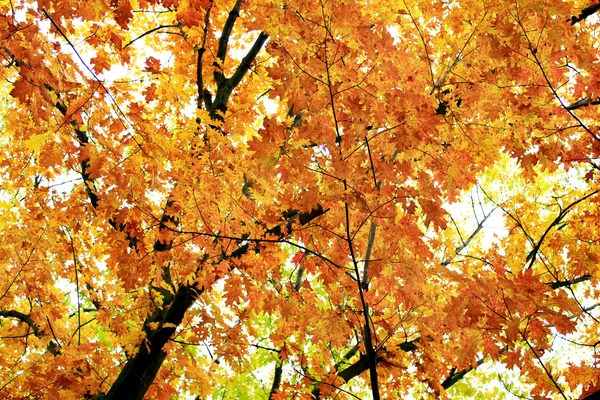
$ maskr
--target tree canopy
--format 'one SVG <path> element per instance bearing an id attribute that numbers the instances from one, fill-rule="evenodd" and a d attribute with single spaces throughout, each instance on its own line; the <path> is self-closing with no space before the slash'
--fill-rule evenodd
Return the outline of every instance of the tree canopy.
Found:
<path id="1" fill-rule="evenodd" d="M 0 209 L 0 399 L 316 399 L 476 397 L 579 398 L 600 390 L 599 240 L 600 118 L 599 3 L 588 0 L 406 0 L 383 2 L 368 0 L 36 0 L 1 0 L 0 7 L 1 62 Z"/>

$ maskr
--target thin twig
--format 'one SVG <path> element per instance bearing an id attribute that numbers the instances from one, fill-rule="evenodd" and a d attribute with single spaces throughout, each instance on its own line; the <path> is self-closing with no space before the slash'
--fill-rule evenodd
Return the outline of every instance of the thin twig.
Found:
<path id="1" fill-rule="evenodd" d="M 176 28 L 181 26 L 178 24 L 170 24 L 168 25 L 161 25 L 150 30 L 137 37 L 129 42 L 125 45 L 124 44 L 123 49 L 127 48 L 128 47 L 138 40 L 142 38 L 147 35 L 162 29 L 175 27 Z M 178 34 L 177 32 L 168 32 L 166 33 L 171 33 Z"/>
<path id="2" fill-rule="evenodd" d="M 556 381 L 551 373 L 546 367 L 544 363 L 538 355 L 537 353 L 529 341 L 521 331 L 519 331 L 519 333 L 534 355 L 541 365 L 544 371 L 549 378 L 565 400 L 567 400 L 567 398 L 564 393 L 563 391 Z"/>
<path id="3" fill-rule="evenodd" d="M 77 298 L 77 310 L 78 330 L 77 328 L 78 334 L 78 344 L 81 344 L 81 310 L 80 295 L 80 291 L 78 273 L 78 261 L 76 253 L 73 239 L 65 228 L 63 228 L 63 231 L 69 240 L 73 259 L 75 275 L 76 290 Z"/>

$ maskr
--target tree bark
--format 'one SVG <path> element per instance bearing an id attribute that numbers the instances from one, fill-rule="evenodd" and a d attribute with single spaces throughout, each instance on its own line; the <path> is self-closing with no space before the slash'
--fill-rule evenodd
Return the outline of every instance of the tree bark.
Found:
<path id="1" fill-rule="evenodd" d="M 158 330 L 152 331 L 146 326 L 144 330 L 146 337 L 138 347 L 137 354 L 128 360 L 124 368 L 105 397 L 106 400 L 119 400 L 123 399 L 142 400 L 153 381 L 167 355 L 163 348 L 183 319 L 185 313 L 203 291 L 203 289 L 198 289 L 194 286 L 182 286 L 178 290 L 167 310 L 155 321 L 149 322 L 160 322 Z M 164 327 L 165 323 L 170 325 Z"/>

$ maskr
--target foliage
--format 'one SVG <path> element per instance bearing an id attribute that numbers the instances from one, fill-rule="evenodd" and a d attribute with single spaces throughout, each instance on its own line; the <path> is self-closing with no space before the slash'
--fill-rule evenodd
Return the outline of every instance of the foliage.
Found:
<path id="1" fill-rule="evenodd" d="M 503 396 L 508 391 L 535 397 L 575 398 L 599 388 L 596 347 L 600 342 L 597 306 L 600 250 L 598 193 L 600 136 L 596 121 L 600 102 L 597 3 L 580 0 L 449 1 L 279 0 L 156 0 L 36 1 L 4 0 L 0 2 L 3 116 L 0 170 L 0 398 L 168 399 L 173 398 L 366 398 Z"/>

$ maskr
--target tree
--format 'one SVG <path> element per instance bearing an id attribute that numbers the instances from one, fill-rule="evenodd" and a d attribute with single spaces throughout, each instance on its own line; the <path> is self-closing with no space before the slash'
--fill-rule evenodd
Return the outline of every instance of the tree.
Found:
<path id="1" fill-rule="evenodd" d="M 28 2 L 11 0 L 1 2 L 3 124 L 1 173 L 0 300 L 0 398 L 166 399 L 171 398 L 330 398 L 459 396 L 524 389 L 533 397 L 573 398 L 593 393 L 600 385 L 595 349 L 598 345 L 599 169 L 597 12 L 600 6 L 593 2 L 526 0 L 489 2 L 406 0 L 388 3 L 354 0 L 304 1 L 178 0 Z M 517 389 L 507 383 L 511 370 L 519 373 Z M 490 365 L 505 365 L 505 375 L 490 371 Z"/>

